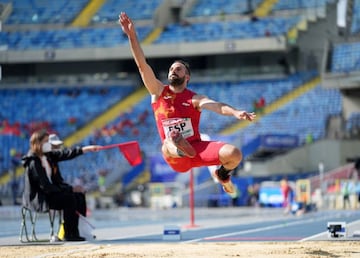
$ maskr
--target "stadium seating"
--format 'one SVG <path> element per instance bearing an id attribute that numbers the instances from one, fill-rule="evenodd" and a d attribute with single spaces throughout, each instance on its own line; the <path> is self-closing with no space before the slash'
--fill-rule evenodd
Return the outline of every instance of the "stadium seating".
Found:
<path id="1" fill-rule="evenodd" d="M 83 29 L 77 28 L 60 29 L 52 30 L 5 32 L 0 32 L 0 45 L 5 46 L 9 49 L 16 50 L 64 49 L 75 48 L 87 48 L 91 47 L 100 48 L 113 47 L 127 43 L 127 39 L 123 34 L 120 28 L 116 27 L 110 27 L 108 28 L 87 28 Z M 262 19 L 256 22 L 248 21 L 197 23 L 188 26 L 184 26 L 177 24 L 169 25 L 166 29 L 154 43 L 168 43 L 213 41 L 219 40 L 252 38 L 283 35 L 299 21 L 298 17 L 290 18 L 270 18 Z M 144 40 L 146 36 L 152 31 L 152 25 L 143 25 L 137 27 L 137 29 L 140 41 Z"/>
<path id="2" fill-rule="evenodd" d="M 298 135 L 303 143 L 307 134 L 311 133 L 316 141 L 325 135 L 326 122 L 329 115 L 339 114 L 341 110 L 341 94 L 336 90 L 328 90 L 318 87 L 272 114 L 267 115 L 255 123 L 237 133 L 237 137 L 241 139 L 244 144 L 260 134 L 277 133 L 290 133 Z M 151 111 L 140 120 L 141 115 L 149 108 L 150 97 L 146 97 L 130 111 L 121 115 L 107 126 L 104 134 L 97 132 L 85 139 L 81 144 L 99 144 L 103 145 L 134 140 L 141 142 L 141 149 L 149 156 L 159 154 L 160 140 L 157 134 L 154 118 Z M 266 97 L 267 103 L 271 103 L 279 97 L 297 87 L 306 78 L 299 75 L 291 77 L 277 80 L 249 81 L 239 83 L 200 83 L 192 84 L 193 89 L 200 93 L 206 93 L 213 98 L 222 100 L 251 111 L 253 99 L 261 95 Z M 68 181 L 72 181 L 76 178 L 82 178 L 89 189 L 96 187 L 96 177 L 100 170 L 118 171 L 116 173 L 123 174 L 131 168 L 116 148 L 100 152 L 95 155 L 85 155 L 80 157 L 74 162 L 70 161 L 61 164 L 61 169 L 65 172 L 65 176 Z M 0 135 L 1 144 L 5 150 L 1 154 L 5 162 L 1 162 L 3 169 L 9 166 L 9 150 L 14 147 L 21 151 L 27 151 L 28 139 L 17 136 Z M 215 115 L 205 111 L 202 117 L 202 131 L 211 135 L 216 133 L 224 127 L 232 123 L 234 119 Z M 116 125 L 130 118 L 131 123 L 125 123 L 122 132 L 116 131 Z M 17 94 L 20 98 L 25 99 L 30 97 L 23 94 Z M 26 91 L 31 97 L 35 94 L 30 91 Z M 101 107 L 98 102 L 94 107 Z M 316 101 L 316 107 L 312 104 Z M 61 115 L 62 111 L 57 113 Z"/>
<path id="3" fill-rule="evenodd" d="M 62 88 L 48 89 L 27 89 L 21 90 L 9 89 L 3 90 L 0 97 L 1 107 L 1 116 L 11 124 L 19 121 L 24 126 L 30 126 L 30 122 L 48 122 L 53 130 L 59 132 L 61 137 L 67 136 L 77 128 L 82 126 L 87 122 L 127 95 L 133 90 L 133 86 L 128 86 L 118 87 L 115 86 L 111 87 L 101 87 L 70 89 Z M 35 112 L 29 113 L 29 107 Z M 75 127 L 71 126 L 72 123 L 77 125 Z M 24 130 L 24 132 L 29 133 L 29 131 Z M 56 116 L 53 115 L 56 111 Z"/>
<path id="4" fill-rule="evenodd" d="M 331 115 L 340 115 L 342 110 L 342 98 L 339 90 L 335 89 L 324 89 L 319 85 L 314 89 L 306 93 L 273 113 L 265 116 L 259 121 L 252 124 L 240 132 L 236 133 L 236 136 L 242 139 L 242 145 L 248 143 L 258 135 L 265 134 L 289 134 L 298 136 L 300 144 L 304 144 L 307 135 L 310 133 L 315 141 L 325 137 L 327 121 Z"/>
<path id="5" fill-rule="evenodd" d="M 131 110 L 121 115 L 102 129 L 93 133 L 82 141 L 82 145 L 94 143 L 104 145 L 134 140 L 141 142 L 141 147 L 147 156 L 158 155 L 160 147 L 160 142 L 152 113 L 149 109 L 150 97 L 148 96 L 139 103 Z M 231 102 L 236 106 L 239 102 L 246 109 L 252 109 L 253 101 L 262 93 L 269 103 L 289 91 L 297 87 L 302 81 L 298 75 L 291 78 L 286 78 L 279 80 L 249 81 L 241 83 L 197 83 L 191 84 L 192 88 L 200 93 L 206 93 L 213 98 Z M 99 155 L 93 156 L 86 155 L 81 157 L 75 162 L 69 162 L 62 164 L 64 171 L 70 171 L 68 177 L 73 178 L 86 175 L 89 177 L 96 175 L 100 168 L 104 169 L 113 167 L 117 167 L 121 170 L 125 171 L 130 168 L 120 153 L 116 150 L 107 150 L 109 151 L 99 153 Z M 234 120 L 228 117 L 215 116 L 208 112 L 204 112 L 202 120 L 207 121 L 214 121 L 210 124 L 204 123 L 203 131 L 209 134 L 216 133 L 234 121 Z M 65 129 L 58 129 L 60 133 Z M 99 104 L 94 104 L 95 107 L 99 107 Z M 62 112 L 66 111 L 65 107 Z"/>
<path id="6" fill-rule="evenodd" d="M 88 0 L 77 0 L 75 1 L 67 0 L 45 1 L 33 0 L 1 0 L 0 3 L 6 3 L 11 2 L 13 6 L 13 10 L 10 16 L 6 21 L 6 24 L 47 24 L 68 23 L 72 21 L 76 16 L 85 6 L 88 2 Z"/>
<path id="7" fill-rule="evenodd" d="M 331 72 L 337 73 L 342 72 L 349 72 L 353 71 L 360 70 L 360 42 L 353 42 L 351 43 L 344 43 L 335 45 L 333 49 L 332 59 L 331 66 Z"/>
<path id="8" fill-rule="evenodd" d="M 10 149 L 14 148 L 23 153 L 28 149 L 28 137 L 31 129 L 39 123 L 58 133 L 62 139 L 70 134 L 131 92 L 133 87 L 108 88 L 109 94 L 102 95 L 92 92 L 86 88 L 78 88 L 75 95 L 70 94 L 72 90 L 55 87 L 57 90 L 50 89 L 4 90 L 0 96 L 0 120 L 7 120 L 11 126 L 21 120 L 21 135 L 0 134 L 1 155 L 0 164 L 0 174 L 11 166 Z M 93 27 L 31 30 L 0 32 L 0 46 L 6 46 L 11 50 L 33 50 L 87 48 L 104 48 L 127 44 L 127 40 L 118 26 L 107 26 L 116 22 L 119 12 L 126 11 L 133 20 L 152 20 L 154 12 L 163 0 L 150 0 L 128 1 L 107 0 L 92 19 Z M 325 136 L 326 123 L 329 116 L 341 113 L 341 94 L 336 90 L 327 90 L 319 86 L 273 113 L 263 116 L 260 120 L 234 134 L 240 139 L 240 145 L 245 144 L 260 134 L 279 133 L 291 133 L 299 136 L 301 143 L 311 133 L 315 141 Z M 283 17 L 279 15 L 254 20 L 232 19 L 225 21 L 202 21 L 168 25 L 154 44 L 160 44 L 254 38 L 283 35 L 300 21 L 300 17 Z M 247 110 L 253 110 L 254 101 L 264 96 L 266 103 L 271 103 L 313 77 L 314 73 L 303 73 L 277 79 L 234 81 L 223 80 L 203 82 L 191 82 L 190 87 L 197 92 Z M 150 97 L 146 97 L 135 106 L 104 127 L 85 138 L 80 144 L 99 144 L 103 145 L 134 140 L 141 142 L 141 148 L 147 156 L 159 154 L 160 142 L 152 113 L 149 109 Z M 89 0 L 63 0 L 51 1 L 29 0 L 13 0 L 14 9 L 6 24 L 67 24 L 73 20 Z M 92 188 L 99 171 L 114 170 L 121 175 L 131 168 L 116 148 L 97 153 L 81 156 L 75 161 L 70 161 L 60 165 L 68 182 L 80 177 Z M 192 18 L 226 14 L 235 16 L 249 11 L 248 1 L 230 0 L 197 0 L 187 17 Z M 335 72 L 346 72 L 360 69 L 360 43 L 348 43 L 335 46 L 331 70 Z M 204 111 L 202 116 L 201 131 L 210 135 L 215 135 L 234 122 L 234 118 L 214 115 L 210 112 Z M 282 0 L 273 7 L 275 11 L 302 9 L 324 6 L 329 0 Z M 140 42 L 153 30 L 152 25 L 141 25 L 137 26 Z M 354 11 L 352 32 L 358 32 L 360 21 L 358 17 L 360 11 Z M 349 118 L 348 129 L 358 124 L 358 114 Z M 263 0 L 252 0 L 253 9 Z M 360 6 L 359 0 L 355 0 L 355 10 Z M 36 112 L 28 113 L 29 107 Z M 316 107 L 312 104 L 316 101 Z"/>
<path id="9" fill-rule="evenodd" d="M 0 32 L 0 46 L 12 50 L 35 50 L 58 49 L 89 48 L 106 48 L 126 44 L 127 40 L 118 26 L 97 26 L 84 28 L 42 29 L 34 29 L 22 31 L 8 31 Z M 177 24 L 170 24 L 154 43 L 168 43 L 214 41 L 219 40 L 252 38 L 283 35 L 299 21 L 300 17 L 267 17 L 254 21 L 244 20 L 240 21 L 210 22 L 195 23 L 184 26 Z M 47 1 L 21 0 L 15 0 L 13 12 L 6 22 L 10 24 L 40 24 L 69 23 L 81 10 L 87 4 L 87 0 L 76 1 L 62 0 L 50 5 Z M 162 0 L 140 1 L 125 1 L 120 3 L 114 0 L 108 0 L 104 4 L 92 18 L 93 24 L 110 23 L 116 23 L 119 11 L 125 11 L 135 20 L 149 20 L 158 6 L 162 4 Z M 197 1 L 192 10 L 190 16 L 213 15 L 218 14 L 222 9 L 227 14 L 246 12 L 249 7 L 246 1 L 226 1 L 226 5 L 220 1 Z M 137 26 L 138 34 L 141 42 L 153 29 L 152 23 Z M 261 1 L 252 1 L 253 7 L 258 5 Z"/>
<path id="10" fill-rule="evenodd" d="M 0 145 L 2 146 L 0 156 L 4 158 L 0 162 L 0 169 L 3 171 L 9 169 L 10 162 L 8 158 L 11 148 L 16 148 L 16 150 L 22 153 L 26 153 L 29 147 L 28 139 L 33 130 L 40 127 L 46 128 L 50 131 L 56 132 L 62 138 L 64 138 L 84 125 L 111 106 L 132 92 L 134 89 L 132 85 L 118 87 L 117 86 L 107 87 L 103 86 L 88 88 L 87 87 L 74 89 L 66 88 L 38 89 L 5 89 L 1 90 L 0 99 L 0 116 L 2 124 L 6 122 L 9 125 L 0 127 Z M 11 130 L 15 124 L 19 124 L 20 133 L 15 133 Z"/>
<path id="11" fill-rule="evenodd" d="M 211 41 L 231 39 L 236 39 L 253 38 L 283 35 L 299 21 L 299 17 L 283 18 L 266 18 L 255 21 L 243 21 L 215 22 L 197 23 L 186 25 L 176 24 L 168 25 L 164 31 L 154 43 L 168 43 L 191 42 Z"/>
<path id="12" fill-rule="evenodd" d="M 346 73 L 360 70 L 360 43 L 356 41 L 349 42 L 343 43 L 338 43 L 334 45 L 332 50 L 331 59 L 330 72 L 335 73 Z M 353 9 L 352 14 L 353 12 L 352 22 L 350 32 L 353 36 L 360 32 L 360 0 L 353 0 Z"/>
<path id="13" fill-rule="evenodd" d="M 208 16 L 212 16 L 224 14 L 228 15 L 229 14 L 241 14 L 246 13 L 255 8 L 262 0 L 256 0 L 250 1 L 253 6 L 249 6 L 249 1 L 227 0 L 199 0 L 195 2 L 193 7 L 188 15 L 189 17 Z"/>
<path id="14" fill-rule="evenodd" d="M 25 139 L 22 137 L 14 135 L 1 135 L 0 133 L 0 143 L 1 147 L 0 156 L 0 175 L 3 173 L 7 172 L 9 169 L 13 167 L 12 160 L 11 149 L 15 150 L 19 153 L 26 153 L 27 150 L 25 146 L 28 146 L 27 141 L 28 143 L 28 139 Z"/>
<path id="15" fill-rule="evenodd" d="M 229 83 L 214 83 L 210 84 L 213 87 L 209 87 L 209 84 L 203 83 L 202 85 L 195 84 L 192 88 L 201 94 L 205 94 L 216 99 L 229 103 L 234 106 L 240 106 L 242 109 L 252 111 L 254 110 L 254 101 L 257 101 L 260 97 L 264 97 L 266 103 L 269 104 L 291 91 L 295 89 L 309 79 L 309 77 L 314 76 L 313 72 L 312 73 L 298 74 L 279 79 L 265 80 L 267 79 L 259 80 L 253 80 Z M 221 117 L 214 117 L 211 113 L 205 111 L 202 115 L 202 121 L 217 121 L 206 126 L 207 133 L 212 134 L 217 133 L 233 123 L 234 122 L 233 118 L 220 116 Z M 218 90 L 220 87 L 222 90 Z"/>
<path id="16" fill-rule="evenodd" d="M 311 133 L 315 141 L 325 137 L 327 119 L 332 115 L 337 115 L 341 113 L 341 96 L 339 91 L 334 89 L 328 90 L 319 86 L 273 113 L 264 116 L 256 122 L 234 134 L 237 139 L 242 139 L 240 145 L 245 144 L 261 134 L 289 134 L 298 135 L 299 141 L 303 144 L 307 135 Z M 299 86 L 315 74 L 299 74 L 281 79 L 247 81 L 243 82 L 191 83 L 190 88 L 201 94 L 206 94 L 212 98 L 220 100 L 248 110 L 253 110 L 253 101 L 261 96 L 265 97 L 266 103 L 270 103 Z M 82 144 L 98 143 L 103 145 L 134 140 L 141 142 L 141 148 L 147 157 L 158 155 L 161 145 L 152 112 L 144 112 L 149 109 L 150 97 L 148 96 L 132 109 L 120 116 L 101 130 L 96 132 L 85 139 Z M 94 164 L 101 164 L 105 167 L 109 164 L 117 164 L 118 173 L 129 171 L 129 166 L 118 150 L 111 150 L 95 157 L 96 162 L 86 155 L 81 158 L 87 161 L 65 164 L 63 166 L 69 166 L 67 170 L 74 171 L 72 177 L 77 177 L 82 173 L 96 173 L 100 168 Z M 216 136 L 223 129 L 234 122 L 234 118 L 215 115 L 211 112 L 203 111 L 201 123 L 201 132 Z M 139 119 L 145 113 L 144 119 Z M 316 101 L 316 107 L 312 104 Z"/>
<path id="17" fill-rule="evenodd" d="M 128 1 L 108 0 L 93 17 L 92 20 L 93 23 L 107 23 L 117 21 L 118 14 L 121 12 L 126 12 L 134 20 L 145 20 L 152 19 L 154 12 L 159 5 L 164 1 L 162 0 L 146 0 Z"/>
<path id="18" fill-rule="evenodd" d="M 333 0 L 280 0 L 282 1 L 277 1 L 273 9 L 276 10 L 285 10 L 302 9 L 313 8 L 325 6 L 327 2 L 333 2 Z"/>
<path id="19" fill-rule="evenodd" d="M 360 32 L 360 0 L 354 0 L 353 3 L 354 7 L 353 8 L 353 12 L 351 28 L 351 32 L 352 34 L 356 34 Z"/>
<path id="20" fill-rule="evenodd" d="M 263 80 L 252 80 L 240 82 L 206 82 L 190 83 L 189 88 L 200 94 L 205 94 L 209 97 L 229 103 L 235 106 L 240 106 L 246 110 L 253 110 L 254 101 L 259 99 L 260 95 L 266 99 L 266 103 L 270 103 L 299 86 L 304 82 L 305 75 L 294 75 L 283 79 Z M 134 107 L 129 114 L 123 114 L 113 122 L 106 126 L 105 136 L 112 135 L 112 141 L 119 142 L 136 139 L 140 141 L 147 155 L 154 155 L 158 152 L 160 145 L 159 137 L 157 135 L 157 131 L 152 113 L 148 114 L 143 122 L 139 122 L 139 118 L 149 107 L 150 97 L 147 97 Z M 201 128 L 203 132 L 211 135 L 219 133 L 223 129 L 232 124 L 235 120 L 231 117 L 217 116 L 210 112 L 204 111 L 202 117 Z M 131 123 L 124 123 L 128 126 L 123 126 L 120 133 L 119 126 L 122 121 L 127 121 L 131 119 Z M 159 146 L 154 147 L 154 142 Z M 210 124 L 205 121 L 212 121 Z M 91 138 L 87 141 L 91 142 Z"/>
<path id="21" fill-rule="evenodd" d="M 122 30 L 118 27 L 112 27 L 110 28 L 69 28 L 65 29 L 43 30 L 15 31 L 17 32 L 0 32 L 0 46 L 7 46 L 8 49 L 15 50 L 35 50 L 58 49 L 81 48 L 99 48 L 114 47 L 128 42 L 126 37 L 124 37 Z M 147 25 L 137 27 L 139 38 L 142 41 L 151 31 L 153 27 Z"/>

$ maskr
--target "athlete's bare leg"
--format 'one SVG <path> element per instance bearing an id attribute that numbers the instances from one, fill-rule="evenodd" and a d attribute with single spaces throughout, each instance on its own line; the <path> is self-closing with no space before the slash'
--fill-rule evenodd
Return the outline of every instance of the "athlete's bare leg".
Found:
<path id="1" fill-rule="evenodd" d="M 229 144 L 226 144 L 220 149 L 219 154 L 219 159 L 222 165 L 220 168 L 215 171 L 214 176 L 219 182 L 223 187 L 224 191 L 230 194 L 236 194 L 236 192 L 235 187 L 231 181 L 231 174 L 232 170 L 236 168 L 238 166 L 242 159 L 242 154 L 240 150 L 234 146 Z"/>

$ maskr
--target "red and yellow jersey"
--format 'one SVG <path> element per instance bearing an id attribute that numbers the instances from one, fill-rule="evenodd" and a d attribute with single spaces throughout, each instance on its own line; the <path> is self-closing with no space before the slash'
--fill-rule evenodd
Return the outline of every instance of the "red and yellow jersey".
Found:
<path id="1" fill-rule="evenodd" d="M 158 131 L 162 142 L 166 137 L 169 131 L 173 130 L 177 130 L 181 132 L 184 138 L 185 138 L 190 142 L 200 140 L 199 126 L 200 116 L 201 112 L 194 107 L 192 103 L 192 97 L 197 94 L 190 90 L 185 88 L 181 93 L 175 93 L 166 85 L 161 95 L 156 102 L 152 103 L 152 107 L 153 109 Z M 177 123 L 173 123 L 170 121 L 180 121 Z"/>

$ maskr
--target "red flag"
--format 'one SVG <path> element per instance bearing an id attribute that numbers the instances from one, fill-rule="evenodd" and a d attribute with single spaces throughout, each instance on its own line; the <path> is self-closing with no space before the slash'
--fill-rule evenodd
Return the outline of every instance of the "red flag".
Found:
<path id="1" fill-rule="evenodd" d="M 129 163 L 130 165 L 135 166 L 141 164 L 142 160 L 140 149 L 139 145 L 137 141 L 133 141 L 131 142 L 130 142 L 119 144 L 119 148 L 122 153 Z"/>
<path id="2" fill-rule="evenodd" d="M 118 147 L 119 149 L 123 154 L 125 158 L 126 158 L 130 165 L 135 166 L 141 164 L 142 160 L 142 158 L 139 145 L 137 141 L 131 141 L 129 142 L 121 143 L 108 145 L 100 147 L 99 150 L 103 150 L 113 148 Z"/>

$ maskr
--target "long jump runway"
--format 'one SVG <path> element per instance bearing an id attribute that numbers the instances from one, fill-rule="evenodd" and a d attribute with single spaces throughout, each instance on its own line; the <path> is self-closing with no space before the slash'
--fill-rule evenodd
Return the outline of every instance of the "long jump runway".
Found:
<path id="1" fill-rule="evenodd" d="M 295 241 L 318 240 L 328 240 L 327 223 L 337 221 L 346 222 L 348 234 L 347 240 L 352 239 L 357 240 L 353 236 L 355 231 L 360 231 L 360 211 L 327 211 L 310 213 L 299 216 L 278 214 L 275 212 L 269 212 L 265 208 L 263 216 L 259 215 L 259 210 L 255 211 L 252 217 L 250 213 L 243 216 L 235 217 L 230 217 L 226 215 L 230 210 L 222 209 L 225 218 L 222 219 L 220 214 L 217 214 L 216 218 L 205 219 L 201 219 L 193 225 L 184 223 L 180 225 L 181 231 L 181 242 L 187 243 L 194 242 L 219 242 L 254 241 Z M 158 234 L 142 234 L 139 227 L 137 236 L 111 239 L 111 242 L 124 243 L 131 243 L 140 242 L 142 243 L 163 241 L 163 233 L 161 228 L 157 228 Z M 233 211 L 230 213 L 237 213 Z"/>
<path id="2" fill-rule="evenodd" d="M 103 210 L 93 211 L 88 220 L 96 227 L 93 233 L 97 236 L 95 240 L 87 241 L 82 243 L 105 244 L 153 243 L 166 242 L 191 243 L 200 242 L 229 242 L 252 241 L 296 241 L 319 240 L 329 240 L 327 229 L 327 222 L 346 222 L 347 240 L 360 240 L 354 233 L 360 232 L 360 210 L 354 210 L 317 211 L 298 216 L 290 214 L 284 215 L 280 208 L 252 208 L 233 207 L 229 208 L 195 208 L 195 218 L 190 220 L 190 210 L 186 208 L 178 208 L 163 210 L 157 210 L 142 208 L 122 208 L 110 210 Z M 7 218 L 0 212 L 0 245 L 23 245 L 19 240 L 20 216 L 12 215 Z M 175 225 L 181 229 L 180 240 L 163 240 L 163 234 L 164 226 Z M 39 238 L 47 238 L 49 226 L 46 215 L 39 217 L 36 230 Z M 62 242 L 61 244 L 72 244 Z"/>

